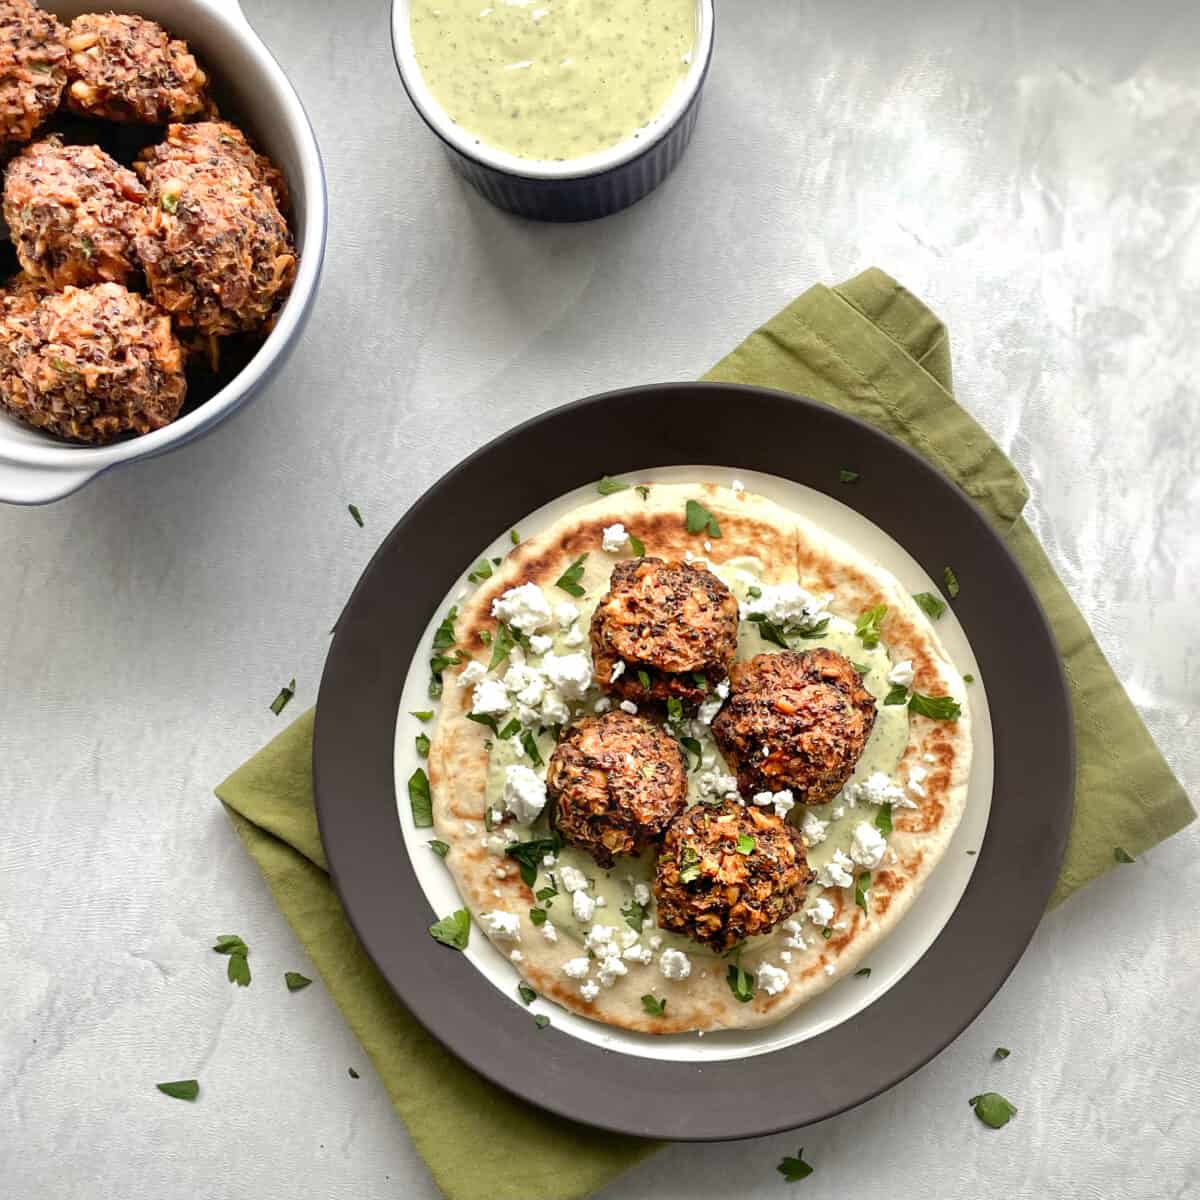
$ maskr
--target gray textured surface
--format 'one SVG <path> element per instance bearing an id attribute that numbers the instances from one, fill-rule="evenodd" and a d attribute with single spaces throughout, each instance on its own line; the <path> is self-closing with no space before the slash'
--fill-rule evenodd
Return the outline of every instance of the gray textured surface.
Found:
<path id="1" fill-rule="evenodd" d="M 1013 455 L 1034 489 L 1033 522 L 1185 785 L 1198 792 L 1200 421 L 1195 305 L 1200 298 L 1200 26 L 1192 0 L 892 4 L 725 0 L 718 49 L 697 139 L 678 174 L 636 210 L 589 228 L 536 228 L 498 215 L 462 189 L 407 105 L 391 68 L 383 3 L 247 0 L 250 14 L 306 97 L 329 165 L 334 217 L 326 281 L 307 339 L 271 391 L 205 441 L 170 458 L 112 475 L 53 509 L 0 513 L 0 1190 L 13 1197 L 228 1196 L 434 1197 L 432 1184 L 322 986 L 289 997 L 278 975 L 306 962 L 210 795 L 211 786 L 280 727 L 266 707 L 281 682 L 298 677 L 297 709 L 312 700 L 331 622 L 378 538 L 437 474 L 513 421 L 580 394 L 625 384 L 694 376 L 803 287 L 877 263 L 937 307 L 951 327 L 959 395 Z M 804 1195 L 1162 1197 L 1200 1194 L 1199 831 L 1193 828 L 1050 916 L 1002 994 L 952 1049 L 890 1094 L 814 1129 L 761 1142 L 670 1149 L 605 1193 L 634 1199 L 788 1194 L 773 1166 L 801 1143 L 818 1169 Z M 226 930 L 252 941 L 257 982 L 246 992 L 230 988 L 207 944 Z M 966 1098 L 989 1086 L 1009 1094 L 1021 1113 L 999 1134 L 974 1122 Z M 159 1097 L 154 1081 L 197 1074 L 206 1092 L 196 1107 Z M 361 532 L 345 513 L 350 500 L 366 515 Z M 988 1061 L 996 1043 L 1014 1050 L 1005 1064 Z"/>

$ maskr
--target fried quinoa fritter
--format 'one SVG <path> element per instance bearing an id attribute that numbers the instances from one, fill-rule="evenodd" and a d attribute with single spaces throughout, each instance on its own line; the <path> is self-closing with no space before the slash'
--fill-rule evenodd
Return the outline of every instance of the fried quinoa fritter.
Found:
<path id="1" fill-rule="evenodd" d="M 591 623 L 591 644 L 597 680 L 606 691 L 637 702 L 677 697 L 689 704 L 700 704 L 713 686 L 725 678 L 736 651 L 739 615 L 738 602 L 727 586 L 708 569 L 689 563 L 645 557 L 619 562 L 613 571 L 608 592 L 597 605 Z"/>
<path id="2" fill-rule="evenodd" d="M 71 287 L 45 296 L 31 311 L 20 301 L 10 302 L 0 323 L 0 341 L 7 349 L 0 361 L 0 404 L 23 422 L 76 442 L 103 444 L 126 432 L 144 433 L 168 424 L 179 412 L 186 391 L 182 355 L 168 318 L 143 298 L 114 283 L 106 283 L 83 289 Z"/>
<path id="3" fill-rule="evenodd" d="M 296 260 L 291 234 L 270 192 L 244 167 L 229 161 L 213 167 L 168 159 L 151 164 L 145 173 L 151 200 L 148 224 L 136 244 L 153 300 L 186 332 L 191 329 L 204 336 L 219 336 L 257 329 L 265 325 L 289 292 L 295 276 Z"/>
<path id="4" fill-rule="evenodd" d="M 66 31 L 54 16 L 41 10 L 28 0 L 0 0 L 0 148 L 17 146 L 29 142 L 40 125 L 58 109 L 67 77 Z"/>
<path id="5" fill-rule="evenodd" d="M 659 838 L 669 822 L 685 807 L 687 792 L 686 765 L 682 748 L 676 740 L 648 719 L 616 710 L 583 719 L 565 731 L 549 762 L 546 784 L 553 802 L 553 823 L 565 840 L 589 852 L 602 867 L 611 867 L 615 855 L 634 855 Z"/>
<path id="6" fill-rule="evenodd" d="M 771 811 L 726 800 L 716 807 L 696 803 L 669 825 L 657 862 L 654 886 L 658 927 L 687 935 L 721 954 L 749 937 L 766 933 L 799 910 L 814 874 L 808 866 L 802 834 Z"/>
<path id="7" fill-rule="evenodd" d="M 187 124 L 173 124 L 168 127 L 165 140 L 161 143 L 143 150 L 134 169 L 145 179 L 158 164 L 173 161 L 216 170 L 229 161 L 244 166 L 258 182 L 270 188 L 280 213 L 286 213 L 289 206 L 288 190 L 282 171 L 266 156 L 256 150 L 240 129 L 226 121 L 204 121 Z"/>
<path id="8" fill-rule="evenodd" d="M 712 723 L 712 732 L 726 760 L 735 771 L 742 793 L 791 789 L 797 802 L 814 805 L 830 802 L 848 780 L 874 726 L 877 705 L 850 661 L 832 650 L 820 649 L 763 654 L 732 666 L 729 698 Z"/>
<path id="9" fill-rule="evenodd" d="M 145 191 L 133 173 L 95 146 L 64 145 L 55 137 L 28 147 L 7 167 L 2 207 L 22 266 L 27 273 L 56 290 L 71 286 L 83 287 L 100 282 L 126 283 L 137 268 L 132 244 L 144 220 Z"/>
<path id="10" fill-rule="evenodd" d="M 66 47 L 69 52 L 67 106 L 85 116 L 120 122 L 163 124 L 203 113 L 209 104 L 204 90 L 208 79 L 183 41 L 172 38 L 158 23 L 132 14 L 84 14 L 73 19 L 66 35 Z"/>

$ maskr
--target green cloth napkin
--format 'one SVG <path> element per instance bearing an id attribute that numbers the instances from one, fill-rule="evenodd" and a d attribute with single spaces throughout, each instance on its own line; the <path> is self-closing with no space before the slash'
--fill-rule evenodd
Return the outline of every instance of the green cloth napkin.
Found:
<path id="1" fill-rule="evenodd" d="M 1075 817 L 1053 905 L 1113 865 L 1115 845 L 1137 855 L 1186 825 L 1195 814 L 1021 514 L 1027 495 L 1023 480 L 998 447 L 953 398 L 947 332 L 930 310 L 882 271 L 869 270 L 834 289 L 815 286 L 748 338 L 708 374 L 707 379 L 763 385 L 802 394 L 865 418 L 912 446 L 964 487 L 1000 530 L 1035 588 L 1053 626 L 1072 690 L 1078 755 Z M 311 774 L 312 712 L 291 726 L 216 789 L 243 841 L 388 1089 L 394 1106 L 444 1194 L 452 1200 L 580 1200 L 658 1148 L 658 1143 L 610 1135 L 543 1113 L 486 1082 L 427 1035 L 396 998 L 354 938 L 329 879 L 314 812 Z"/>

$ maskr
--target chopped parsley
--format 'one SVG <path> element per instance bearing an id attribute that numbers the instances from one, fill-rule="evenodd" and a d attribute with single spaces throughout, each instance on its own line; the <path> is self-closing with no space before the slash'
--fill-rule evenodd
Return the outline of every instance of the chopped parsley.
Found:
<path id="1" fill-rule="evenodd" d="M 247 945 L 239 935 L 220 935 L 212 948 L 215 952 L 220 954 L 249 953 Z"/>
<path id="2" fill-rule="evenodd" d="M 947 696 L 935 697 L 927 696 L 915 691 L 910 698 L 908 707 L 911 711 L 935 720 L 955 721 L 961 714 L 961 709 L 959 705 L 952 697 Z"/>
<path id="3" fill-rule="evenodd" d="M 85 259 L 90 262 L 94 254 L 95 248 L 93 240 L 89 236 L 85 235 L 80 239 L 80 249 Z"/>
<path id="4" fill-rule="evenodd" d="M 427 758 L 430 750 L 430 740 L 428 736 L 422 732 L 414 739 L 416 751 L 420 757 Z"/>
<path id="5" fill-rule="evenodd" d="M 813 1173 L 814 1168 L 803 1160 L 804 1151 L 801 1147 L 795 1157 L 787 1156 L 783 1158 L 776 1168 L 788 1183 L 801 1181 Z"/>
<path id="6" fill-rule="evenodd" d="M 627 925 L 637 933 L 641 933 L 648 916 L 647 906 L 632 899 L 621 907 L 621 913 Z"/>
<path id="7" fill-rule="evenodd" d="M 172 1098 L 189 1101 L 194 1101 L 199 1093 L 199 1085 L 196 1079 L 183 1080 L 158 1083 L 154 1086 L 161 1092 Z"/>
<path id="8" fill-rule="evenodd" d="M 957 577 L 954 571 L 949 565 L 943 568 L 943 576 L 946 592 L 950 599 L 954 599 L 959 595 L 960 587 Z"/>
<path id="9" fill-rule="evenodd" d="M 630 545 L 633 555 L 637 557 L 643 557 L 646 553 L 645 545 L 637 536 L 630 532 L 629 537 Z"/>
<path id="10" fill-rule="evenodd" d="M 287 971 L 284 976 L 285 984 L 289 992 L 294 992 L 302 989 L 310 985 L 312 980 L 299 972 Z"/>
<path id="11" fill-rule="evenodd" d="M 941 617 L 947 606 L 939 597 L 929 592 L 921 592 L 913 595 L 913 599 L 926 615 L 935 620 Z"/>
<path id="12" fill-rule="evenodd" d="M 845 484 L 852 484 L 858 481 L 861 477 L 860 473 L 848 468 L 841 468 L 839 471 L 839 481 Z"/>
<path id="13" fill-rule="evenodd" d="M 517 991 L 520 998 L 527 1007 L 537 998 L 537 994 L 533 989 L 523 982 L 518 985 Z"/>
<path id="14" fill-rule="evenodd" d="M 1014 1105 L 999 1093 L 989 1092 L 970 1097 L 969 1102 L 979 1120 L 993 1129 L 1002 1128 L 1018 1110 Z"/>
<path id="15" fill-rule="evenodd" d="M 638 485 L 634 488 L 644 501 L 648 500 L 650 489 L 647 485 Z"/>
<path id="16" fill-rule="evenodd" d="M 492 643 L 492 635 L 490 631 L 486 629 L 484 629 L 477 632 L 478 640 L 485 646 L 490 646 Z"/>
<path id="17" fill-rule="evenodd" d="M 870 664 L 855 662 L 851 664 L 861 677 L 865 677 L 872 669 Z"/>
<path id="18" fill-rule="evenodd" d="M 660 1000 L 648 993 L 641 996 L 641 1002 L 644 1010 L 648 1015 L 662 1017 L 665 1013 L 668 1001 L 666 999 Z"/>
<path id="19" fill-rule="evenodd" d="M 424 769 L 418 767 L 409 778 L 407 787 L 414 825 L 419 828 L 431 827 L 433 823 L 432 802 L 429 781 Z"/>
<path id="20" fill-rule="evenodd" d="M 864 967 L 855 972 L 855 977 L 870 977 L 871 973 L 871 967 Z"/>
<path id="21" fill-rule="evenodd" d="M 348 504 L 348 511 L 352 518 L 360 528 L 364 526 L 364 522 L 359 508 L 355 504 L 352 503 Z"/>
<path id="22" fill-rule="evenodd" d="M 410 715 L 423 722 L 427 722 L 433 718 L 434 714 L 433 710 L 421 710 L 417 711 L 411 711 Z"/>
<path id="23" fill-rule="evenodd" d="M 827 926 L 822 928 L 821 933 L 822 937 L 827 941 L 832 939 L 834 931 L 833 931 L 832 927 Z"/>
<path id="24" fill-rule="evenodd" d="M 699 769 L 703 758 L 703 750 L 701 744 L 698 739 L 689 736 L 680 739 L 680 743 L 688 754 L 694 756 L 695 760 L 693 770 Z"/>
<path id="25" fill-rule="evenodd" d="M 510 532 L 510 541 L 514 546 L 519 544 L 521 539 L 518 530 L 514 528 Z"/>
<path id="26" fill-rule="evenodd" d="M 885 835 L 890 834 L 893 830 L 893 821 L 892 806 L 889 804 L 884 804 L 880 806 L 875 818 L 875 825 L 878 830 Z"/>
<path id="27" fill-rule="evenodd" d="M 536 906 L 530 908 L 529 915 L 531 922 L 536 926 L 544 925 L 549 916 L 546 910 Z"/>
<path id="28" fill-rule="evenodd" d="M 855 632 L 864 647 L 868 649 L 875 648 L 879 643 L 882 623 L 888 611 L 887 605 L 880 604 L 869 609 L 862 613 L 856 621 Z"/>
<path id="29" fill-rule="evenodd" d="M 1003 1060 L 1010 1056 L 1011 1052 L 1007 1047 L 997 1047 L 994 1052 L 994 1058 L 998 1060 Z"/>
<path id="30" fill-rule="evenodd" d="M 358 1080 L 361 1077 L 354 1067 L 348 1067 L 348 1076 L 352 1079 Z"/>
<path id="31" fill-rule="evenodd" d="M 228 955 L 227 976 L 229 981 L 241 987 L 248 987 L 252 978 L 248 962 L 249 949 L 243 939 L 236 935 L 220 935 L 212 948 L 216 953 Z"/>
<path id="32" fill-rule="evenodd" d="M 488 670 L 495 670 L 509 655 L 512 649 L 517 643 L 516 637 L 508 625 L 499 624 L 493 644 L 493 650 Z"/>
<path id="33" fill-rule="evenodd" d="M 164 192 L 161 197 L 160 204 L 162 210 L 170 214 L 176 213 L 178 205 L 179 197 L 176 193 Z"/>
<path id="34" fill-rule="evenodd" d="M 548 1027 L 551 1023 L 549 1017 L 543 1014 L 537 1014 L 534 1018 L 535 1025 L 539 1030 Z"/>
<path id="35" fill-rule="evenodd" d="M 765 641 L 790 650 L 790 646 L 781 630 L 763 614 L 752 613 L 748 615 L 747 620 L 756 625 L 760 635 Z"/>
<path id="36" fill-rule="evenodd" d="M 1121 847 L 1114 847 L 1114 859 L 1117 863 L 1126 864 L 1136 862 L 1136 859 Z"/>
<path id="37" fill-rule="evenodd" d="M 464 908 L 454 912 L 431 925 L 429 929 L 430 935 L 441 944 L 460 951 L 468 946 L 471 922 L 468 910 Z"/>
<path id="38" fill-rule="evenodd" d="M 974 683 L 975 679 L 973 674 L 968 673 L 963 676 L 963 681 L 968 684 Z"/>
<path id="39" fill-rule="evenodd" d="M 903 705 L 907 703 L 908 699 L 908 687 L 898 684 L 891 687 L 884 700 L 884 705 Z"/>
<path id="40" fill-rule="evenodd" d="M 729 987 L 738 1001 L 744 1003 L 752 1000 L 755 993 L 755 985 L 753 975 L 737 963 L 731 963 L 728 968 L 726 977 Z"/>
<path id="41" fill-rule="evenodd" d="M 296 685 L 296 680 L 293 678 L 290 683 L 282 687 L 276 697 L 270 705 L 270 709 L 274 715 L 279 716 L 295 695 Z"/>
<path id="42" fill-rule="evenodd" d="M 756 841 L 754 837 L 746 834 L 739 834 L 737 841 L 737 849 L 738 853 L 747 856 L 753 853 L 756 847 Z"/>
<path id="43" fill-rule="evenodd" d="M 762 589 L 756 586 L 750 586 L 747 590 L 747 599 L 757 599 L 762 597 Z"/>
<path id="44" fill-rule="evenodd" d="M 532 887 L 536 880 L 538 869 L 543 858 L 548 854 L 557 854 L 562 846 L 562 838 L 555 833 L 548 837 L 510 845 L 506 847 L 506 855 L 517 861 L 520 866 L 520 875 L 526 886 Z"/>
<path id="45" fill-rule="evenodd" d="M 573 562 L 556 582 L 555 586 L 577 598 L 584 596 L 585 590 L 579 583 L 584 571 L 584 565 L 588 556 L 586 551 Z"/>
<path id="46" fill-rule="evenodd" d="M 445 859 L 450 850 L 450 846 L 445 842 L 438 839 L 433 839 L 428 844 L 431 851 L 441 858 Z"/>
<path id="47" fill-rule="evenodd" d="M 710 537 L 720 539 L 722 535 L 720 527 L 716 517 L 706 508 L 697 501 L 689 499 L 686 503 L 685 510 L 686 527 L 688 532 L 693 535 L 706 532 Z"/>
<path id="48" fill-rule="evenodd" d="M 638 669 L 637 676 L 640 686 L 648 693 L 651 689 L 651 680 L 647 671 L 643 669 Z"/>
<path id="49" fill-rule="evenodd" d="M 473 584 L 477 584 L 490 577 L 493 573 L 493 569 L 490 563 L 485 559 L 481 559 L 467 576 L 468 582 Z"/>
<path id="50" fill-rule="evenodd" d="M 520 743 L 535 768 L 541 768 L 544 764 L 536 743 L 533 733 L 528 730 L 524 730 L 520 736 Z"/>
<path id="51" fill-rule="evenodd" d="M 681 883 L 690 883 L 700 877 L 700 856 L 692 845 L 685 845 L 682 851 L 679 863 L 679 878 Z"/>
<path id="52" fill-rule="evenodd" d="M 865 872 L 856 878 L 855 885 L 855 904 L 863 911 L 865 916 L 870 917 L 868 893 L 871 886 L 872 878 L 870 872 Z"/>
<path id="53" fill-rule="evenodd" d="M 597 485 L 597 490 L 600 495 L 605 496 L 611 495 L 628 489 L 630 485 L 607 476 L 603 476 Z"/>
<path id="54" fill-rule="evenodd" d="M 826 633 L 831 619 L 827 617 L 817 622 L 818 623 L 811 628 L 807 630 L 799 630 L 796 635 L 805 640 L 814 640 L 822 638 Z"/>
<path id="55" fill-rule="evenodd" d="M 495 716 L 490 714 L 470 713 L 466 713 L 466 719 L 490 729 L 499 736 L 498 722 Z"/>

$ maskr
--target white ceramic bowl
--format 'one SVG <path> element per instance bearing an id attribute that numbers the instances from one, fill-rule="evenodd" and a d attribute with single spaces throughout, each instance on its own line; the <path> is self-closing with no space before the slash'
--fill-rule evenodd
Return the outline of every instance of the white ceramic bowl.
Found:
<path id="1" fill-rule="evenodd" d="M 327 214 L 326 183 L 317 143 L 306 113 L 285 74 L 253 30 L 235 0 L 136 0 L 132 3 L 88 0 L 42 0 L 42 6 L 66 21 L 85 11 L 131 11 L 160 22 L 173 34 L 187 41 L 222 93 L 230 98 L 235 118 L 244 122 L 262 149 L 282 168 L 288 181 L 299 260 L 296 282 L 273 330 L 245 368 L 211 398 L 166 427 L 137 438 L 102 447 L 72 446 L 20 423 L 0 409 L 0 502 L 35 504 L 61 499 L 112 467 L 175 449 L 208 431 L 242 405 L 275 373 L 298 338 L 315 296 L 325 249 Z"/>
<path id="2" fill-rule="evenodd" d="M 679 161 L 690 139 L 713 50 L 715 18 L 713 0 L 697 0 L 696 40 L 690 67 L 668 101 L 645 129 L 606 150 L 564 161 L 525 159 L 481 142 L 452 121 L 427 87 L 416 58 L 410 31 L 410 0 L 392 0 L 391 14 L 393 51 L 403 85 L 419 114 L 443 142 L 456 169 L 491 202 L 514 213 L 536 219 L 558 221 L 585 220 L 607 215 L 636 202 L 660 183 Z"/>

